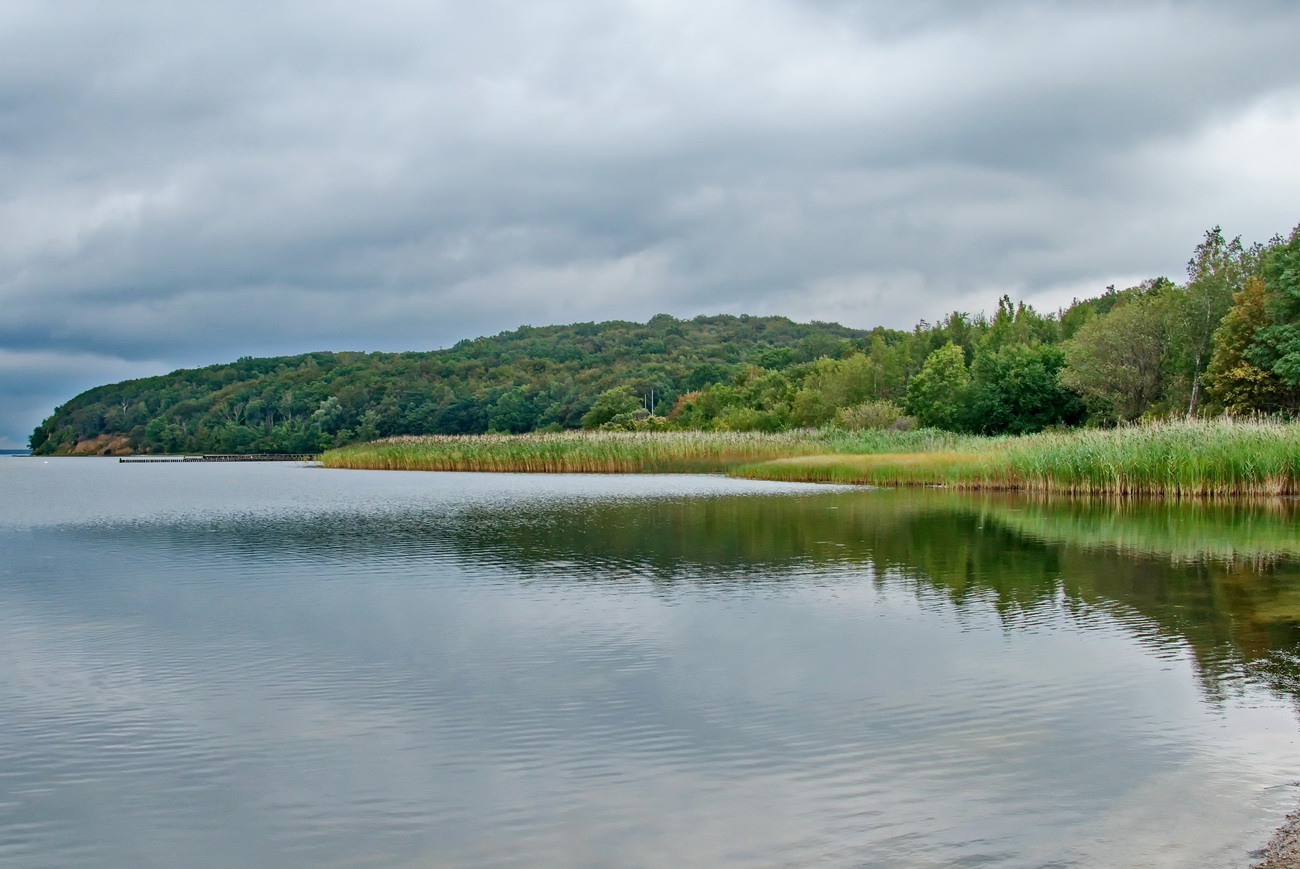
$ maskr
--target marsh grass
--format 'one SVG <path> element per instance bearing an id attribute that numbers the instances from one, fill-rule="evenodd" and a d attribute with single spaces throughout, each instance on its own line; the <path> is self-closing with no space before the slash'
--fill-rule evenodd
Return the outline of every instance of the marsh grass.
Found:
<path id="1" fill-rule="evenodd" d="M 1190 497 L 1292 496 L 1300 494 L 1300 423 L 1219 419 L 1146 424 L 1107 430 L 1083 430 L 1001 438 L 966 436 L 931 430 L 847 432 L 831 428 L 771 434 L 744 432 L 564 432 L 548 434 L 404 437 L 330 450 L 321 459 L 326 467 L 369 469 L 581 473 L 727 473 L 755 479 L 870 484 L 887 486 L 930 485 L 976 490 L 1016 490 L 1069 494 L 1150 495 L 1179 498 Z"/>
<path id="2" fill-rule="evenodd" d="M 440 436 L 394 438 L 327 451 L 321 459 L 325 467 L 362 469 L 579 473 L 724 473 L 738 466 L 786 456 L 831 453 L 878 451 L 885 448 L 925 451 L 958 441 L 959 436 L 933 431 L 849 433 L 831 429 L 770 434 L 746 432 L 569 432 L 516 435 Z"/>
<path id="3" fill-rule="evenodd" d="M 1106 430 L 1083 430 L 1018 437 L 978 440 L 963 452 L 928 451 L 913 455 L 812 456 L 775 459 L 734 469 L 737 475 L 756 478 L 892 485 L 938 485 L 967 489 L 1000 489 L 1069 494 L 1150 495 L 1179 498 L 1270 497 L 1300 495 L 1300 426 L 1296 423 L 1220 419 L 1152 423 Z"/>
<path id="4" fill-rule="evenodd" d="M 1260 420 L 1213 419 L 1139 425 L 1110 430 L 1085 430 L 1067 434 L 1039 435 L 1008 443 L 1007 462 L 1023 477 L 1029 490 L 1070 493 L 1145 494 L 1179 497 L 1292 496 L 1300 492 L 1300 424 Z"/>

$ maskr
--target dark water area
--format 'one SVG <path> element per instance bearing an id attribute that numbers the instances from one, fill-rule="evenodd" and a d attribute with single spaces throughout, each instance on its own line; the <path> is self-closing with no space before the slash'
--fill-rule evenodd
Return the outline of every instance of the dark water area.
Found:
<path id="1" fill-rule="evenodd" d="M 0 462 L 0 862 L 18 867 L 475 866 L 1241 867 L 1300 798 L 1297 709 L 1300 673 L 1300 539 L 1293 502 L 1224 506 L 1072 501 L 770 484 L 710 477 L 546 476 L 331 471 L 288 464 L 120 465 L 113 459 L 17 459 Z"/>

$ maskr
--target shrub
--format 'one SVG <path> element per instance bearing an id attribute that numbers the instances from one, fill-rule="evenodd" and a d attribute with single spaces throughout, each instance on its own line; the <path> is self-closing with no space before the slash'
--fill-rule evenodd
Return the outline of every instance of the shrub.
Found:
<path id="1" fill-rule="evenodd" d="M 900 429 L 899 424 L 906 419 L 901 408 L 892 402 L 885 400 L 876 400 L 839 409 L 835 416 L 834 425 L 838 428 L 852 431 L 867 430 Z M 910 418 L 901 430 L 911 427 Z"/>

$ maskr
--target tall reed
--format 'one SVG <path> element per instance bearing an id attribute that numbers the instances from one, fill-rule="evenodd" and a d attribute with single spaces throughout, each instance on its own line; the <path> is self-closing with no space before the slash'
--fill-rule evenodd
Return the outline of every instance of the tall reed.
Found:
<path id="1" fill-rule="evenodd" d="M 326 467 L 415 470 L 599 473 L 727 473 L 760 479 L 899 485 L 938 485 L 966 489 L 1013 489 L 1052 493 L 1185 497 L 1286 496 L 1300 494 L 1300 424 L 1278 421 L 1215 419 L 1144 424 L 1107 430 L 1081 430 L 1016 437 L 984 438 L 927 430 L 905 432 L 808 430 L 771 434 L 744 432 L 565 432 L 549 434 L 404 437 L 330 450 L 321 458 Z"/>
<path id="2" fill-rule="evenodd" d="M 903 432 L 849 432 L 829 429 L 778 433 L 678 431 L 660 432 L 564 432 L 544 434 L 400 437 L 330 450 L 321 457 L 326 467 L 359 469 L 592 473 L 701 473 L 726 472 L 740 465 L 781 457 L 828 453 L 876 452 L 884 449 L 916 451 L 934 449 L 960 442 L 961 436 L 930 430 Z"/>
<path id="3" fill-rule="evenodd" d="M 967 452 L 931 452 L 904 456 L 880 455 L 794 457 L 736 468 L 736 474 L 755 478 L 828 481 L 890 485 L 942 485 L 966 489 L 1017 489 L 1048 493 L 1134 495 L 1181 497 L 1289 496 L 1300 494 L 1300 424 L 1265 420 L 1220 419 L 1151 423 L 1104 430 L 1081 430 L 978 441 Z"/>
<path id="4" fill-rule="evenodd" d="M 709 434 L 697 432 L 643 433 L 603 432 L 587 433 L 565 432 L 551 434 L 402 437 L 329 451 L 321 458 L 326 467 L 381 469 L 467 471 L 595 473 L 634 472 L 722 472 L 739 463 L 758 461 L 802 451 L 825 451 L 826 441 L 804 435 Z"/>

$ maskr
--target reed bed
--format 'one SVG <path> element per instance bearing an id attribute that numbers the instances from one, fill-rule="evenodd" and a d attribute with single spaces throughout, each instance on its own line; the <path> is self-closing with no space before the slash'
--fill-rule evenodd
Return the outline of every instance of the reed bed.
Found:
<path id="1" fill-rule="evenodd" d="M 791 455 L 842 451 L 848 438 L 842 433 L 830 431 L 806 431 L 775 434 L 681 431 L 677 432 L 566 432 L 545 434 L 401 437 L 327 451 L 321 461 L 327 467 L 363 469 L 574 473 L 722 473 L 740 465 Z"/>
<path id="2" fill-rule="evenodd" d="M 887 486 L 929 485 L 976 490 L 1022 490 L 1047 493 L 1213 498 L 1252 496 L 1292 496 L 1300 494 L 1300 424 L 1262 420 L 1239 421 L 1226 418 L 1145 424 L 1105 430 L 1081 430 L 1017 437 L 983 438 L 928 430 L 847 432 L 831 429 L 777 433 L 677 431 L 673 432 L 564 432 L 549 434 L 404 437 L 330 450 L 321 459 L 326 467 L 368 469 L 573 473 L 725 473 L 757 479 L 868 484 Z"/>
<path id="3" fill-rule="evenodd" d="M 1008 443 L 1007 461 L 1024 479 L 1026 489 L 1048 492 L 1189 497 L 1290 496 L 1300 494 L 1300 423 L 1222 418 L 1139 425 L 1110 430 L 1085 430 L 1065 434 L 1041 435 Z"/>
<path id="4" fill-rule="evenodd" d="M 1259 420 L 1242 421 L 1223 418 L 1143 424 L 1106 430 L 1081 430 L 1011 438 L 983 439 L 962 452 L 929 451 L 911 455 L 810 456 L 782 458 L 735 469 L 737 475 L 754 478 L 819 481 L 884 485 L 937 485 L 976 490 L 1022 490 L 1046 493 L 1190 498 L 1271 497 L 1300 495 L 1300 423 Z"/>
<path id="5" fill-rule="evenodd" d="M 682 431 L 654 432 L 564 432 L 544 434 L 400 437 L 330 450 L 321 457 L 325 467 L 358 469 L 576 473 L 724 473 L 742 465 L 791 456 L 899 451 L 917 452 L 948 448 L 973 439 L 936 430 L 848 432 L 828 429 L 775 433 Z"/>

